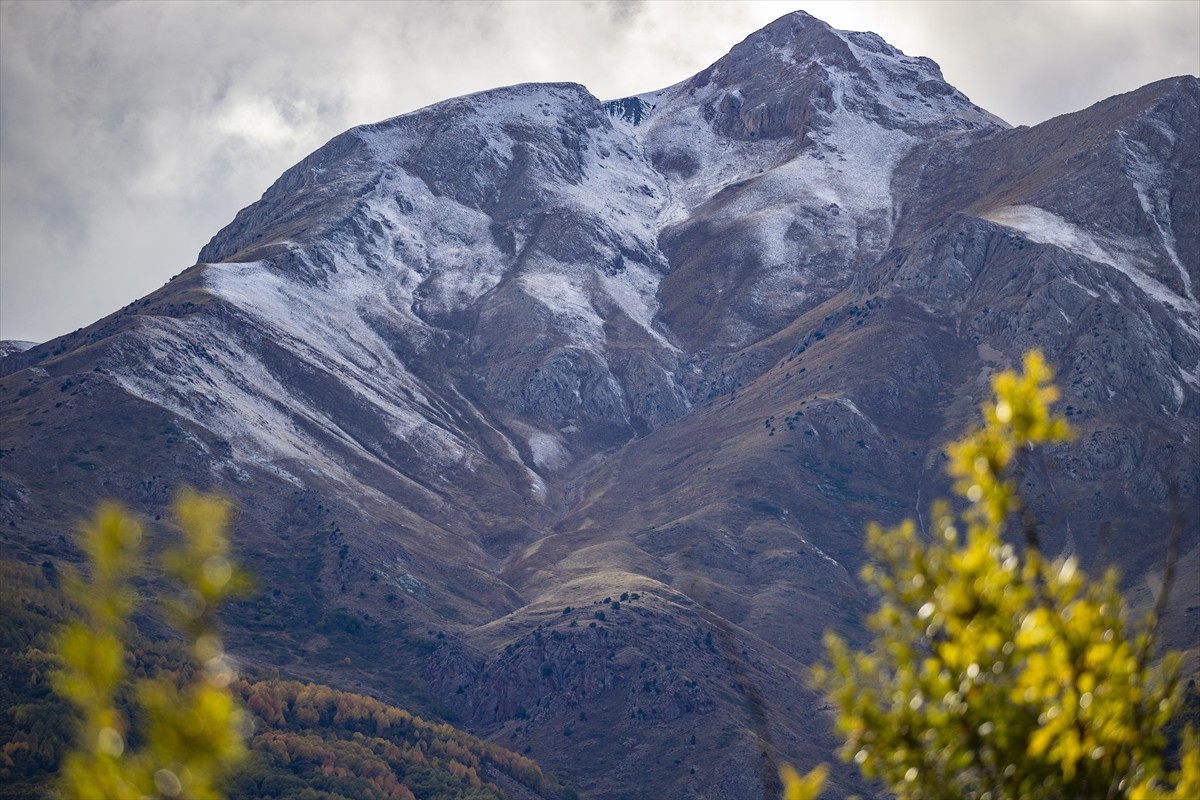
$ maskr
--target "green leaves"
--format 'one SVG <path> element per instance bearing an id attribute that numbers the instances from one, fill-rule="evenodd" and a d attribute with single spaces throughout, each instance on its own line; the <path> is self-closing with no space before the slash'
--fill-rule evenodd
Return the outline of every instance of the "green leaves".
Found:
<path id="1" fill-rule="evenodd" d="M 1178 659 L 1173 654 L 1152 666 L 1153 619 L 1132 636 L 1127 632 L 1125 604 L 1112 571 L 1099 581 L 1088 580 L 1073 559 L 1045 560 L 1033 546 L 1021 553 L 1003 539 L 1004 520 L 1021 506 L 1011 474 L 1018 455 L 1032 447 L 1066 441 L 1072 434 L 1065 421 L 1049 412 L 1057 394 L 1050 370 L 1037 351 L 1026 354 L 1023 374 L 1004 372 L 993 378 L 994 399 L 982 407 L 985 424 L 948 448 L 957 491 L 972 504 L 959 519 L 945 502 L 934 504 L 931 542 L 921 541 L 911 520 L 889 530 L 871 525 L 867 543 L 876 563 L 863 569 L 863 579 L 880 594 L 879 608 L 868 621 L 875 638 L 868 652 L 853 652 L 837 635 L 827 634 L 827 663 L 814 669 L 814 679 L 839 709 L 837 728 L 846 740 L 841 754 L 903 798 L 1188 796 L 1200 780 L 1200 762 L 1193 737 L 1172 791 L 1163 772 L 1161 728 L 1178 705 Z"/>
<path id="2" fill-rule="evenodd" d="M 129 722 L 117 708 L 117 695 L 126 678 L 125 641 L 135 598 L 132 581 L 140 572 L 142 527 L 117 505 L 103 505 L 83 531 L 83 548 L 90 561 L 90 579 L 72 576 L 66 588 L 85 618 L 65 627 L 57 642 L 63 668 L 54 675 L 55 689 L 78 709 L 82 717 L 77 747 L 63 759 L 57 789 L 63 797 L 96 796 L 110 798 L 179 797 L 203 799 L 220 797 L 219 783 L 245 755 L 243 731 L 247 718 L 227 689 L 233 675 L 216 628 L 216 612 L 222 602 L 247 582 L 230 560 L 226 532 L 230 505 L 222 500 L 185 491 L 174 504 L 184 544 L 164 555 L 167 572 L 179 581 L 181 596 L 172 606 L 176 624 L 188 635 L 196 675 L 182 687 L 169 677 L 139 680 L 133 688 L 140 719 L 145 719 L 144 744 L 134 751 L 127 741 Z"/>

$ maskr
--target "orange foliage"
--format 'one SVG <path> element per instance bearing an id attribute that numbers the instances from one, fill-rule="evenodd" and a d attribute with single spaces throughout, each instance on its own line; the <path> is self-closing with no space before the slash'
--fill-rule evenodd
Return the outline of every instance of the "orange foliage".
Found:
<path id="1" fill-rule="evenodd" d="M 352 775 L 367 781 L 389 799 L 416 800 L 402 780 L 408 769 L 420 766 L 448 772 L 472 789 L 501 791 L 478 776 L 485 761 L 541 795 L 557 796 L 557 783 L 548 778 L 534 761 L 472 736 L 445 723 L 433 723 L 369 697 L 335 690 L 325 686 L 282 680 L 248 681 L 239 679 L 232 684 L 235 692 L 244 698 L 249 709 L 272 728 L 256 737 L 252 746 L 282 764 L 310 763 L 326 775 Z M 322 736 L 300 732 L 311 727 L 322 732 Z"/>

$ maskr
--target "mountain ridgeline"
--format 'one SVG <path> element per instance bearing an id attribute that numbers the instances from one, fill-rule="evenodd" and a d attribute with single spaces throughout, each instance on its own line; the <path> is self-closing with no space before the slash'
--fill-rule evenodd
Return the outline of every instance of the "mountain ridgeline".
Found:
<path id="1" fill-rule="evenodd" d="M 8 560 L 78 559 L 68 532 L 99 498 L 112 497 L 155 519 L 183 484 L 230 495 L 240 510 L 235 547 L 263 590 L 228 613 L 230 650 L 249 665 L 432 713 L 547 766 L 587 797 L 760 798 L 776 792 L 775 764 L 831 760 L 830 716 L 804 680 L 828 627 L 857 643 L 871 599 L 858 580 L 866 521 L 924 520 L 931 499 L 948 494 L 943 447 L 974 419 L 990 375 L 1036 345 L 1054 366 L 1077 440 L 1026 463 L 1020 480 L 1048 551 L 1074 553 L 1091 572 L 1117 564 L 1134 599 L 1148 597 L 1163 567 L 1172 510 L 1200 504 L 1200 131 L 1196 77 L 1169 78 L 1032 127 L 1011 128 L 947 84 L 933 60 L 907 56 L 871 33 L 844 33 L 796 12 L 753 34 L 708 69 L 673 87 L 605 103 L 577 84 L 525 84 L 463 97 L 343 133 L 293 167 L 204 247 L 197 263 L 148 296 L 79 332 L 0 358 L 0 527 Z M 1191 514 L 1181 538 L 1179 581 L 1164 625 L 1169 644 L 1195 649 L 1200 633 L 1200 515 Z M 834 784 L 863 791 L 847 771 Z"/>

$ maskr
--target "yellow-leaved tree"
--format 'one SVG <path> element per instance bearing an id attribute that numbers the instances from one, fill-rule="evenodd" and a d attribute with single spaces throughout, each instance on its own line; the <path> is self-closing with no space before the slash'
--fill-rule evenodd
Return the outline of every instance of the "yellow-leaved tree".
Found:
<path id="1" fill-rule="evenodd" d="M 179 583 L 180 594 L 169 610 L 174 622 L 187 636 L 193 665 L 182 686 L 167 675 L 135 681 L 132 694 L 141 728 L 134 733 L 118 706 L 118 695 L 127 681 L 126 641 L 136 598 L 132 582 L 141 572 L 142 525 L 116 504 L 104 504 L 83 530 L 82 542 L 90 567 L 88 576 L 71 575 L 66 588 L 82 613 L 82 618 L 66 626 L 57 643 L 63 667 L 53 676 L 57 691 L 76 706 L 81 716 L 77 746 L 64 757 L 55 789 L 63 798 L 192 798 L 199 800 L 221 797 L 220 784 L 245 754 L 244 729 L 248 719 L 227 688 L 234 675 L 216 628 L 216 611 L 225 599 L 245 585 L 245 578 L 231 561 L 226 531 L 230 509 L 228 502 L 187 491 L 179 496 L 174 507 L 184 543 L 164 555 L 165 571 Z"/>
<path id="2" fill-rule="evenodd" d="M 1065 420 L 1050 413 L 1058 394 L 1043 356 L 1035 350 L 1025 355 L 1023 374 L 1005 370 L 992 378 L 994 397 L 983 405 L 984 424 L 949 447 L 950 471 L 970 507 L 959 517 L 946 502 L 935 503 L 930 541 L 923 540 L 910 520 L 888 531 L 872 524 L 867 543 L 874 561 L 863 569 L 863 579 L 881 598 L 868 623 L 874 638 L 868 650 L 855 653 L 837 634 L 826 634 L 828 663 L 814 669 L 814 682 L 836 704 L 843 757 L 902 798 L 921 798 L 1200 798 L 1200 749 L 1193 731 L 1186 732 L 1179 772 L 1166 774 L 1163 727 L 1179 707 L 1179 656 L 1155 657 L 1156 615 L 1132 626 L 1113 569 L 1098 581 L 1084 575 L 1074 558 L 1047 559 L 1037 548 L 1036 527 L 1025 515 L 1026 541 L 1022 548 L 1004 540 L 1005 519 L 1022 509 L 1014 475 L 1020 459 L 1037 446 L 1067 441 L 1072 434 Z M 819 796 L 823 767 L 804 777 L 787 767 L 782 774 L 788 800 L 806 800 Z"/>

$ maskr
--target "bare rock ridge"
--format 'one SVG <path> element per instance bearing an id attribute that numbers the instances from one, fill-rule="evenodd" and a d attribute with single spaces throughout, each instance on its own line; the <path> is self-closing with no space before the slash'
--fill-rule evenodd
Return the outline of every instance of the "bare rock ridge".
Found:
<path id="1" fill-rule="evenodd" d="M 773 794 L 774 760 L 830 760 L 826 715 L 803 681 L 827 627 L 858 638 L 869 602 L 857 580 L 866 521 L 919 517 L 946 488 L 942 447 L 972 420 L 991 374 L 1037 345 L 1056 367 L 1079 442 L 1055 450 L 1022 477 L 1050 549 L 1077 554 L 1091 571 L 1116 563 L 1135 593 L 1161 569 L 1171 495 L 1190 508 L 1200 503 L 1200 199 L 1200 81 L 1173 77 L 1030 128 L 1011 128 L 948 85 L 934 61 L 901 53 L 874 34 L 843 32 L 796 12 L 751 35 L 713 66 L 674 86 L 604 103 L 577 84 L 526 84 L 471 95 L 343 133 L 290 169 L 203 248 L 197 263 L 157 291 L 81 331 L 37 346 L 0 349 L 0 528 L 8 558 L 78 558 L 65 532 L 100 498 L 114 497 L 155 519 L 181 484 L 228 493 L 239 506 L 238 552 L 265 591 L 234 609 L 230 639 L 243 660 L 442 714 L 564 773 L 587 797 L 761 797 Z M 1166 631 L 1175 647 L 1199 641 L 1200 516 L 1183 533 L 1183 574 Z M 848 771 L 835 776 L 842 790 L 863 790 Z"/>

